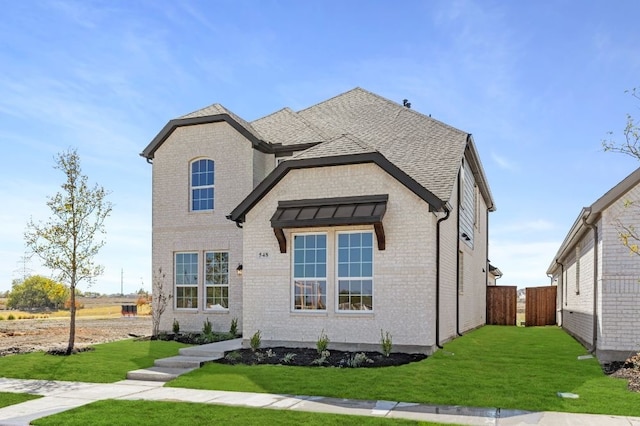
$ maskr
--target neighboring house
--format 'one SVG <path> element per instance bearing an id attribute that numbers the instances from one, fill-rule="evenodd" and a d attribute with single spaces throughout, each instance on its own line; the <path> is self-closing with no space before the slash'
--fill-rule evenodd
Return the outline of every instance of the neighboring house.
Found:
<path id="1" fill-rule="evenodd" d="M 357 88 L 298 112 L 286 108 L 249 123 L 217 104 L 169 122 L 142 153 L 153 165 L 153 268 L 167 270 L 166 288 L 174 297 L 162 320 L 161 329 L 169 331 L 175 318 L 183 330 L 200 330 L 207 317 L 217 330 L 227 330 L 233 317 L 239 320 L 245 341 L 260 329 L 263 345 L 313 346 L 324 329 L 333 347 L 379 349 L 381 330 L 391 333 L 395 350 L 430 352 L 460 333 L 485 324 L 488 235 L 488 212 L 494 210 L 494 203 L 471 135 L 362 89 Z"/>
<path id="2" fill-rule="evenodd" d="M 489 271 L 487 285 L 492 286 L 496 286 L 497 284 L 497 280 L 503 276 L 502 272 L 496 267 L 490 264 L 489 265 Z"/>
<path id="3" fill-rule="evenodd" d="M 588 207 L 583 208 L 558 251 L 547 272 L 552 278 L 552 283 L 557 285 L 557 322 L 585 346 L 595 352 L 600 361 L 623 360 L 640 349 L 640 259 L 621 243 L 620 236 L 621 225 L 630 226 L 640 229 L 640 219 L 636 207 L 628 204 L 640 201 L 640 169 L 638 169 Z"/>

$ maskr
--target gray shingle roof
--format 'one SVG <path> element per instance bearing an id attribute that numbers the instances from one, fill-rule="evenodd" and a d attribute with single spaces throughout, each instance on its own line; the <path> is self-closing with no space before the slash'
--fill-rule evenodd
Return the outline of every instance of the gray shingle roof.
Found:
<path id="1" fill-rule="evenodd" d="M 357 88 L 298 112 L 300 116 L 329 136 L 334 138 L 344 134 L 348 134 L 379 152 L 419 183 L 444 201 L 449 200 L 452 195 L 456 178 L 467 142 L 468 134 L 443 123 L 360 88 Z M 319 151 L 321 147 L 317 146 L 312 149 Z"/>
<path id="2" fill-rule="evenodd" d="M 333 139 L 310 148 L 299 153 L 293 156 L 293 159 L 304 159 L 328 157 L 343 155 L 349 155 L 376 152 L 376 150 L 367 144 L 361 141 L 353 135 L 341 135 Z"/>
<path id="3" fill-rule="evenodd" d="M 277 143 L 284 145 L 290 145 L 321 142 L 330 139 L 328 136 L 289 108 L 285 108 L 281 110 L 252 122 L 253 127 L 264 137 L 266 142 Z"/>
<path id="4" fill-rule="evenodd" d="M 185 115 L 178 118 L 179 120 L 183 119 L 187 119 L 220 115 L 225 114 L 229 116 L 234 120 L 259 139 L 265 140 L 260 133 L 260 132 L 255 129 L 252 124 L 243 119 L 220 104 L 216 103 Z"/>

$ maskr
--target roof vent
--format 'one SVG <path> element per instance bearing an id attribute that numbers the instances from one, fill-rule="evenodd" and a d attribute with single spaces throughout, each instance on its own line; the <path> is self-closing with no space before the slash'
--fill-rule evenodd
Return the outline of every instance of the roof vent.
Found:
<path id="1" fill-rule="evenodd" d="M 407 108 L 411 108 L 411 103 L 407 100 L 409 99 L 403 99 L 403 106 Z"/>

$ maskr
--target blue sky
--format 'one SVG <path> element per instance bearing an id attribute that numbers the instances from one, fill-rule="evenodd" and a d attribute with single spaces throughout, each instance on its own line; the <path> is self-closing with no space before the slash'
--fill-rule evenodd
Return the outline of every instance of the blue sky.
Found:
<path id="1" fill-rule="evenodd" d="M 398 102 L 408 98 L 414 109 L 473 134 L 498 208 L 490 217 L 490 260 L 505 273 L 499 284 L 525 286 L 548 285 L 545 271 L 581 208 L 589 205 L 640 165 L 632 158 L 602 151 L 601 142 L 611 130 L 620 141 L 627 113 L 640 117 L 640 104 L 624 91 L 640 85 L 640 28 L 637 23 L 640 5 L 637 1 L 368 1 L 100 1 L 29 0 L 3 3 L 3 17 L 0 21 L 0 139 L 4 153 L 0 159 L 0 290 L 9 290 L 12 279 L 22 277 L 25 249 L 23 234 L 28 218 L 47 219 L 46 197 L 58 191 L 64 176 L 52 168 L 55 154 L 77 146 L 86 175 L 111 191 L 114 211 L 107 224 L 107 243 L 97 259 L 106 270 L 88 290 L 110 293 L 119 293 L 122 273 L 125 293 L 151 287 L 151 167 L 138 155 L 168 120 L 217 102 L 249 121 L 287 106 L 299 110 L 358 86 Z M 34 259 L 26 265 L 33 273 L 50 274 Z"/>

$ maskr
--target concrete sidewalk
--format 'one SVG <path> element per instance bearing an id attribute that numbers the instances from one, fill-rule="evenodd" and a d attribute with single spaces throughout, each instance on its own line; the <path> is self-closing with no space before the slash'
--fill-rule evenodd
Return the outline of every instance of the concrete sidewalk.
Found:
<path id="1" fill-rule="evenodd" d="M 244 407 L 303 411 L 406 419 L 467 425 L 537 425 L 554 426 L 558 425 L 629 426 L 640 426 L 640 418 L 632 417 L 545 412 L 533 413 L 514 410 L 504 410 L 489 408 L 473 408 L 453 406 L 438 406 L 402 402 L 353 400 L 319 397 L 187 389 L 162 387 L 163 383 L 151 381 L 126 380 L 110 384 L 82 383 L 72 382 L 14 379 L 0 378 L 0 391 L 6 392 L 27 393 L 44 397 L 0 409 L 0 425 L 28 425 L 33 420 L 68 410 L 100 400 L 110 399 L 192 402 Z"/>

